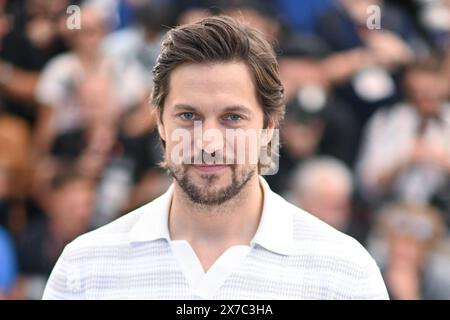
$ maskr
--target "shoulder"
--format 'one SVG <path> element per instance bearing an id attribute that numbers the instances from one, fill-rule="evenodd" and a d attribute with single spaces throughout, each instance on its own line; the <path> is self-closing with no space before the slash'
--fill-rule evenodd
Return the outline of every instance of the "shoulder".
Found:
<path id="1" fill-rule="evenodd" d="M 307 212 L 291 204 L 280 197 L 279 202 L 280 212 L 292 216 L 292 234 L 293 238 L 291 254 L 285 260 L 287 264 L 292 266 L 296 274 L 300 273 L 303 281 L 310 281 L 314 285 L 323 286 L 329 294 L 328 298 L 361 299 L 387 299 L 387 295 L 385 286 L 379 268 L 374 260 L 363 246 L 355 239 L 339 231 Z"/>
<path id="2" fill-rule="evenodd" d="M 362 268 L 369 264 L 373 264 L 375 262 L 365 248 L 354 238 L 332 227 L 306 211 L 301 209 L 278 196 L 278 201 L 283 202 L 284 211 L 292 216 L 293 232 L 293 255 L 308 255 L 311 259 L 322 260 L 331 260 L 335 262 Z"/>
<path id="3" fill-rule="evenodd" d="M 150 208 L 152 203 L 148 203 L 103 226 L 80 236 L 67 245 L 67 249 L 71 250 L 83 248 L 104 246 L 119 245 L 127 241 L 132 228 L 138 223 L 141 216 Z"/>
<path id="4" fill-rule="evenodd" d="M 74 53 L 68 52 L 66 53 L 62 53 L 57 55 L 50 60 L 49 61 L 46 66 L 45 65 L 44 71 L 53 70 L 58 70 L 59 68 L 63 68 L 64 70 L 72 66 L 76 63 L 77 63 L 78 59 Z"/>
<path id="5" fill-rule="evenodd" d="M 414 108 L 406 103 L 397 103 L 397 104 L 390 106 L 383 107 L 376 111 L 372 118 L 375 122 L 387 122 L 389 123 L 404 119 L 404 117 L 411 118 L 415 118 L 415 113 Z"/>

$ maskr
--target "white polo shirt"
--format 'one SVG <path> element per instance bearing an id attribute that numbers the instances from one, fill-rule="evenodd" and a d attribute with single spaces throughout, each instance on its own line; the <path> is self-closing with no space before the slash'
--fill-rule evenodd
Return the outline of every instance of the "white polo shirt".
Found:
<path id="1" fill-rule="evenodd" d="M 266 299 L 387 299 L 388 295 L 378 267 L 365 249 L 354 239 L 338 231 L 306 212 L 289 203 L 271 190 L 265 180 L 260 176 L 264 197 L 262 217 L 256 233 L 248 246 L 243 245 L 230 247 L 205 273 L 197 257 L 187 241 L 170 239 L 168 227 L 168 217 L 173 191 L 173 184 L 164 195 L 105 226 L 79 237 L 67 246 L 56 264 L 45 289 L 43 299 Z"/>

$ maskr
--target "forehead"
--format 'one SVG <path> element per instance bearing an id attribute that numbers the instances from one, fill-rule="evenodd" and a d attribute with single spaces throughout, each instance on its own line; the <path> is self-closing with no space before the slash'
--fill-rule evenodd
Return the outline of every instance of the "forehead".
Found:
<path id="1" fill-rule="evenodd" d="M 411 69 L 413 70 L 409 70 L 406 74 L 406 79 L 409 80 L 425 80 L 432 81 L 439 80 L 441 75 L 437 72 L 431 70 L 421 69 Z"/>
<path id="2" fill-rule="evenodd" d="M 169 92 L 165 102 L 165 107 L 169 107 L 179 104 L 188 104 L 203 107 L 213 106 L 216 107 L 228 105 L 244 105 L 250 108 L 257 108 L 258 104 L 254 81 L 250 70 L 244 62 L 225 62 L 223 63 L 193 64 L 184 64 L 178 67 L 171 73 L 169 81 Z"/>

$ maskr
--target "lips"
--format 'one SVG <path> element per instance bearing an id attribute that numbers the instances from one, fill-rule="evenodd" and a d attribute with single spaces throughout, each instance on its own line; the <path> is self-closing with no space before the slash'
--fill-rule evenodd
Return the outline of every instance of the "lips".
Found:
<path id="1" fill-rule="evenodd" d="M 201 172 L 206 173 L 214 173 L 223 170 L 229 166 L 227 165 L 209 165 L 204 164 L 200 165 L 192 165 L 193 168 Z"/>

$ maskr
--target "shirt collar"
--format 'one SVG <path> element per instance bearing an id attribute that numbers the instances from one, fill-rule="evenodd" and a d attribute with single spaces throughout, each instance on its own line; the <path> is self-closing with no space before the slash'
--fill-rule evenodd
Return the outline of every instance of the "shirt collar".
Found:
<path id="1" fill-rule="evenodd" d="M 264 199 L 261 219 L 256 233 L 251 242 L 252 245 L 257 244 L 270 251 L 283 255 L 288 255 L 292 254 L 293 244 L 293 215 L 289 204 L 280 196 L 272 191 L 264 178 L 260 176 L 260 184 L 263 190 Z"/>
<path id="2" fill-rule="evenodd" d="M 260 176 L 259 178 L 264 197 L 261 219 L 256 233 L 251 241 L 252 246 L 257 244 L 270 251 L 283 255 L 288 255 L 292 254 L 293 242 L 293 216 L 285 200 L 271 190 L 264 178 Z M 170 237 L 168 227 L 168 219 L 174 187 L 173 183 L 163 195 L 151 202 L 137 209 L 141 211 L 140 216 L 130 232 L 130 242 L 143 242 L 164 239 L 170 241 Z"/>
<path id="3" fill-rule="evenodd" d="M 141 242 L 152 241 L 162 239 L 170 240 L 170 236 L 168 226 L 168 219 L 173 193 L 174 185 L 172 184 L 164 194 L 151 202 L 137 209 L 141 211 L 140 215 L 130 232 L 130 242 Z"/>

